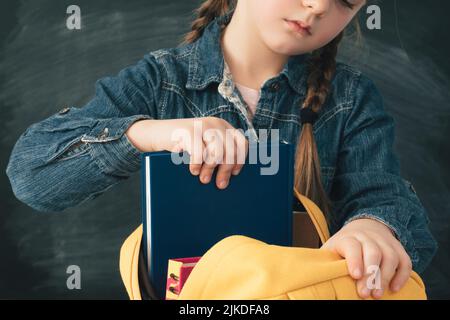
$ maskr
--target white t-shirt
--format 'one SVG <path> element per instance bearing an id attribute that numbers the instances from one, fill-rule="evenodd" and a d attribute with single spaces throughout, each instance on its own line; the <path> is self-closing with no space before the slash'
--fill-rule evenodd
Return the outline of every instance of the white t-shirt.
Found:
<path id="1" fill-rule="evenodd" d="M 249 108 L 249 114 L 248 112 L 249 120 L 252 121 L 256 110 L 256 107 L 260 97 L 259 90 L 254 89 L 247 87 L 235 82 L 235 84 Z"/>

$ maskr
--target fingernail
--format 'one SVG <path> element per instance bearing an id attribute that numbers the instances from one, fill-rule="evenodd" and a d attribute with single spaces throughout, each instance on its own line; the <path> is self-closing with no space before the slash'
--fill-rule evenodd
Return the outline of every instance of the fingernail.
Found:
<path id="1" fill-rule="evenodd" d="M 219 188 L 223 188 L 222 189 L 226 187 L 227 185 L 227 181 L 225 180 L 223 180 L 219 182 Z"/>
<path id="2" fill-rule="evenodd" d="M 370 294 L 370 289 L 366 287 L 363 287 L 361 291 L 361 293 L 364 297 L 368 297 Z"/>
<path id="3" fill-rule="evenodd" d="M 361 270 L 358 268 L 353 271 L 353 276 L 356 278 L 360 278 L 361 276 Z"/>
<path id="4" fill-rule="evenodd" d="M 204 175 L 201 179 L 203 183 L 208 183 L 210 178 L 208 175 Z"/>
<path id="5" fill-rule="evenodd" d="M 396 292 L 400 290 L 400 286 L 397 284 L 392 287 L 392 291 Z"/>
<path id="6" fill-rule="evenodd" d="M 239 174 L 239 170 L 234 170 L 236 171 L 232 171 L 233 176 L 234 175 L 238 175 Z"/>
<path id="7" fill-rule="evenodd" d="M 375 289 L 373 293 L 375 298 L 381 298 L 383 294 L 383 289 Z"/>
<path id="8" fill-rule="evenodd" d="M 194 175 L 198 175 L 199 174 L 199 170 L 195 169 L 192 171 L 193 176 Z"/>

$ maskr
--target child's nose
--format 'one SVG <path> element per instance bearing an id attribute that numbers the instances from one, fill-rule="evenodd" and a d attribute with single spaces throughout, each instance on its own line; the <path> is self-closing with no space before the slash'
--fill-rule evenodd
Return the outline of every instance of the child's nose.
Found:
<path id="1" fill-rule="evenodd" d="M 303 5 L 306 7 L 310 8 L 314 14 L 320 16 L 324 14 L 324 13 L 328 11 L 330 4 L 330 0 L 303 0 Z"/>

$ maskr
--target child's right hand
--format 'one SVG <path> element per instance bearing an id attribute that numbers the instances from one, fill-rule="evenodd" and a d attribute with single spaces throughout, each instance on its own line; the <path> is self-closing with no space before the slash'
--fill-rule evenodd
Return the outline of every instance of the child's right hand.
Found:
<path id="1" fill-rule="evenodd" d="M 191 174 L 200 176 L 200 181 L 205 184 L 210 182 L 214 169 L 218 166 L 216 182 L 218 188 L 223 189 L 228 186 L 231 174 L 237 175 L 242 168 L 248 151 L 248 142 L 241 130 L 236 129 L 225 120 L 217 117 L 204 117 L 202 118 L 172 119 L 164 120 L 141 120 L 136 122 L 127 130 L 126 134 L 131 143 L 142 152 L 164 151 L 177 152 L 187 151 L 190 155 L 190 163 L 189 167 Z"/>

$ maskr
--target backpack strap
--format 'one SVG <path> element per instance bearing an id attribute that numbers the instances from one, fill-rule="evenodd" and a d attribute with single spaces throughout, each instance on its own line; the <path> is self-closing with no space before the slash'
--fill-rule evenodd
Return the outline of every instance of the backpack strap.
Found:
<path id="1" fill-rule="evenodd" d="M 329 231 L 325 217 L 323 213 L 317 205 L 311 200 L 305 196 L 299 193 L 294 186 L 294 194 L 299 201 L 300 201 L 306 210 L 310 218 L 313 223 L 318 234 L 322 244 L 324 244 L 330 237 Z"/>

